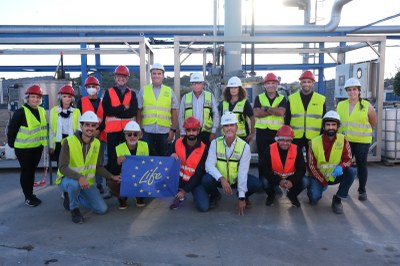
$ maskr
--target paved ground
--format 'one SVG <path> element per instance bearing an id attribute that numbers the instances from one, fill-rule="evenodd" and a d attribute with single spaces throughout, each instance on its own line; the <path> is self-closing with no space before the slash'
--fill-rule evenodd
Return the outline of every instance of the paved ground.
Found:
<path id="1" fill-rule="evenodd" d="M 352 185 L 350 197 L 344 205 L 345 215 L 335 215 L 330 208 L 331 199 L 338 187 L 330 187 L 317 206 L 309 206 L 304 191 L 300 196 L 301 208 L 293 208 L 286 198 L 281 198 L 271 208 L 264 205 L 265 195 L 257 194 L 252 197 L 253 207 L 242 217 L 237 215 L 234 206 L 235 198 L 223 197 L 219 207 L 207 213 L 196 212 L 191 197 L 180 210 L 172 211 L 168 209 L 171 198 L 151 200 L 145 208 L 137 208 L 131 199 L 127 210 L 118 210 L 116 198 L 108 199 L 109 211 L 106 215 L 99 216 L 84 210 L 85 223 L 80 225 L 73 224 L 69 213 L 63 209 L 59 189 L 53 185 L 48 185 L 35 189 L 35 193 L 43 200 L 43 204 L 35 208 L 29 208 L 23 204 L 23 197 L 20 190 L 18 169 L 3 169 L 0 162 L 0 243 L 0 265 L 375 265 L 400 265 L 400 259 L 400 166 L 387 167 L 380 164 L 371 164 L 368 188 L 369 201 L 362 203 L 357 200 L 357 183 Z M 257 172 L 253 166 L 250 172 Z M 41 178 L 42 172 L 36 177 Z"/>

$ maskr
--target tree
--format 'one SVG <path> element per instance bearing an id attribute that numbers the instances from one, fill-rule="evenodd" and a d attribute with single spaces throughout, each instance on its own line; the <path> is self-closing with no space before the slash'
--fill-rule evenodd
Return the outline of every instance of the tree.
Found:
<path id="1" fill-rule="evenodd" d="M 393 82 L 393 90 L 396 95 L 400 96 L 400 70 L 395 76 Z"/>

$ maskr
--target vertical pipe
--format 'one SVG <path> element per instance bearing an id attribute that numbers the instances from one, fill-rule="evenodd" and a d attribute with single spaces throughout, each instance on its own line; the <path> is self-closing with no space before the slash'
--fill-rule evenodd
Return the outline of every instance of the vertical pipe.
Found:
<path id="1" fill-rule="evenodd" d="M 242 5 L 241 0 L 230 0 L 225 2 L 225 24 L 224 22 L 225 29 L 224 36 L 229 37 L 240 37 L 242 34 L 242 13 L 241 15 Z M 241 43 L 225 43 L 225 74 L 235 71 L 241 70 Z"/>

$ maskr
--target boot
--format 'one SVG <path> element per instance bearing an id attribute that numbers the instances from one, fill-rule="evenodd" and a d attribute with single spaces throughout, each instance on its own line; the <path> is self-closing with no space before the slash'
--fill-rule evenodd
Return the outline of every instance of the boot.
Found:
<path id="1" fill-rule="evenodd" d="M 337 214 L 342 214 L 343 212 L 343 206 L 341 202 L 341 199 L 335 195 L 334 194 L 332 201 L 332 206 L 331 204 L 333 212 Z"/>

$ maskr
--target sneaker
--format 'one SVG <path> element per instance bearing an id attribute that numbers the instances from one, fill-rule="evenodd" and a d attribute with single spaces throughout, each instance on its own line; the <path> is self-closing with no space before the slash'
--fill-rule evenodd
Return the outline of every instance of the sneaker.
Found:
<path id="1" fill-rule="evenodd" d="M 298 196 L 294 196 L 289 194 L 287 195 L 290 201 L 293 206 L 298 208 L 302 206 L 301 205 L 297 197 Z"/>
<path id="2" fill-rule="evenodd" d="M 73 223 L 77 223 L 82 224 L 84 221 L 82 214 L 80 212 L 79 208 L 78 208 L 71 210 L 72 219 Z"/>
<path id="3" fill-rule="evenodd" d="M 366 201 L 368 199 L 367 194 L 366 192 L 362 192 L 364 193 L 359 193 L 358 199 L 361 201 Z"/>
<path id="4" fill-rule="evenodd" d="M 139 207 L 144 207 L 145 205 L 144 198 L 140 197 L 136 197 L 136 206 Z"/>
<path id="5" fill-rule="evenodd" d="M 342 214 L 343 212 L 343 206 L 341 202 L 341 199 L 339 198 L 335 195 L 334 197 L 333 195 L 332 203 L 331 207 L 332 207 L 333 212 L 337 214 Z"/>
<path id="6" fill-rule="evenodd" d="M 38 203 L 38 205 L 42 203 L 42 202 L 39 198 L 38 199 L 34 193 L 32 196 L 32 199 Z"/>
<path id="7" fill-rule="evenodd" d="M 266 206 L 272 206 L 274 204 L 275 198 L 276 197 L 268 195 L 265 203 Z"/>
<path id="8" fill-rule="evenodd" d="M 103 193 L 103 199 L 108 199 L 112 198 L 113 195 L 109 192 L 111 191 L 106 191 L 108 192 Z"/>
<path id="9" fill-rule="evenodd" d="M 69 211 L 70 209 L 69 204 L 70 204 L 68 192 L 63 192 L 63 198 L 64 198 L 63 202 L 63 206 L 65 209 L 65 210 Z"/>
<path id="10" fill-rule="evenodd" d="M 127 209 L 127 198 L 125 197 L 122 198 L 121 196 L 119 199 L 118 197 L 119 204 L 119 208 L 120 210 L 124 210 Z"/>
<path id="11" fill-rule="evenodd" d="M 245 199 L 246 204 L 246 208 L 251 208 L 252 207 L 252 203 L 247 196 Z"/>
<path id="12" fill-rule="evenodd" d="M 209 209 L 212 209 L 217 207 L 218 205 L 218 203 L 221 198 L 221 195 L 218 191 L 218 194 L 214 196 L 210 196 L 209 203 L 210 201 L 209 205 Z"/>
<path id="13" fill-rule="evenodd" d="M 184 198 L 180 199 L 179 198 L 175 198 L 172 204 L 171 204 L 169 208 L 172 210 L 176 210 L 180 208 L 182 206 L 185 199 Z"/>
<path id="14" fill-rule="evenodd" d="M 26 198 L 25 200 L 25 204 L 30 207 L 35 207 L 39 205 L 39 204 L 41 204 L 32 198 Z"/>
<path id="15" fill-rule="evenodd" d="M 104 194 L 105 191 L 102 185 L 103 184 L 97 184 L 97 189 L 99 190 L 100 194 Z"/>

